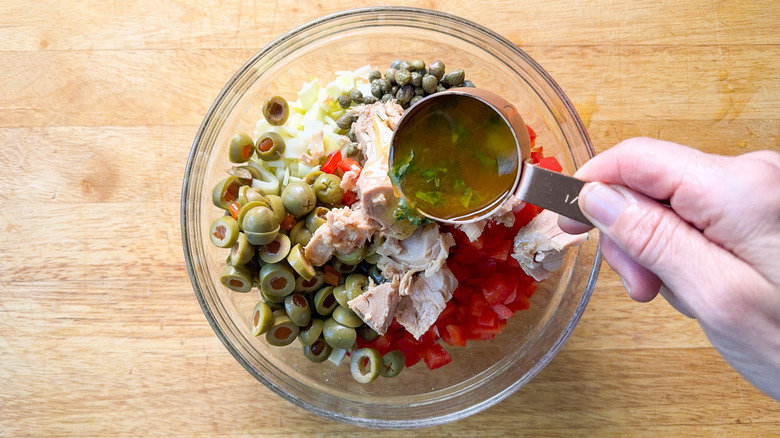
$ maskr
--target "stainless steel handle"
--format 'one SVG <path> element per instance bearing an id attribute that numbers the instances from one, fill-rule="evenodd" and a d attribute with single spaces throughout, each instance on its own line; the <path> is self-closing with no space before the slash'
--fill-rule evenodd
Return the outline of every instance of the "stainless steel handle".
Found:
<path id="1" fill-rule="evenodd" d="M 542 208 L 547 209 L 580 222 L 587 225 L 592 225 L 580 210 L 577 200 L 580 192 L 585 182 L 569 176 L 532 165 L 524 162 L 520 180 L 515 194 L 519 199 Z"/>

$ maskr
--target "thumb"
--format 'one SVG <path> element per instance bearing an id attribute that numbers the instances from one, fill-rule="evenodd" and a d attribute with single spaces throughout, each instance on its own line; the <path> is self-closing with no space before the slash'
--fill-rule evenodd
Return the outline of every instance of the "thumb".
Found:
<path id="1" fill-rule="evenodd" d="M 580 194 L 579 205 L 585 216 L 627 256 L 656 275 L 673 291 L 678 292 L 678 297 L 688 309 L 696 310 L 707 299 L 699 294 L 715 278 L 722 277 L 725 267 L 736 261 L 732 255 L 708 240 L 701 232 L 679 217 L 672 209 L 630 189 L 597 182 L 586 183 Z M 626 265 L 618 260 L 614 264 L 605 256 L 612 267 Z M 617 272 L 625 277 L 626 272 Z"/>

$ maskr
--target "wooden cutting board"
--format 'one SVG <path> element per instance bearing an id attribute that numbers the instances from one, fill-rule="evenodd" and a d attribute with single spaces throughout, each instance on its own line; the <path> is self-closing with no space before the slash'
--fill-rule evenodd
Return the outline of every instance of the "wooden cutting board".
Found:
<path id="1" fill-rule="evenodd" d="M 195 301 L 183 261 L 179 221 L 179 198 L 183 168 L 196 130 L 209 105 L 236 68 L 276 36 L 311 19 L 355 5 L 349 2 L 277 1 L 166 1 L 162 2 L 30 1 L 6 0 L 0 10 L 0 436 L 91 436 L 210 435 L 393 436 L 397 433 L 364 430 L 318 418 L 282 400 L 251 377 L 218 342 Z M 780 4 L 775 0 L 646 2 L 603 0 L 569 2 L 432 0 L 395 3 L 450 12 L 492 28 L 524 49 L 548 70 L 575 103 L 599 152 L 630 136 L 645 135 L 685 143 L 708 152 L 738 154 L 754 150 L 780 150 Z M 605 265 L 588 309 L 564 350 L 526 387 L 497 406 L 453 424 L 414 432 L 426 436 L 724 436 L 777 436 L 780 430 L 780 406 L 745 382 L 713 350 L 695 321 L 682 318 L 660 299 L 642 306 L 628 299 L 617 276 Z"/>

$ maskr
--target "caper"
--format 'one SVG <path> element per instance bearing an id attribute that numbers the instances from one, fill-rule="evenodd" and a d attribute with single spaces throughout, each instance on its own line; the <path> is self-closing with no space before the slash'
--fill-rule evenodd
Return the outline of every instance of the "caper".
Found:
<path id="1" fill-rule="evenodd" d="M 390 68 L 385 71 L 385 80 L 388 81 L 391 85 L 396 83 L 396 79 L 395 77 L 398 70 L 398 69 L 394 68 Z"/>
<path id="2" fill-rule="evenodd" d="M 349 96 L 351 100 L 352 101 L 357 104 L 359 104 L 363 103 L 363 95 L 361 91 L 356 88 L 355 88 L 350 91 Z"/>
<path id="3" fill-rule="evenodd" d="M 256 145 L 256 149 L 258 157 L 265 161 L 275 161 L 281 158 L 285 150 L 286 145 L 284 139 L 276 132 L 269 131 L 262 134 L 257 140 Z"/>
<path id="4" fill-rule="evenodd" d="M 268 123 L 275 126 L 283 125 L 287 120 L 289 113 L 289 109 L 287 101 L 283 97 L 277 96 L 273 96 L 265 101 L 263 108 L 263 114 Z"/>
<path id="5" fill-rule="evenodd" d="M 369 285 L 369 281 L 367 276 L 362 274 L 351 274 L 346 277 L 344 285 L 347 293 L 348 300 L 352 300 L 359 296 L 366 291 Z"/>
<path id="6" fill-rule="evenodd" d="M 405 357 L 402 351 L 398 350 L 394 350 L 385 354 L 382 358 L 382 365 L 379 369 L 379 372 L 382 377 L 387 377 L 389 378 L 397 376 L 405 367 Z"/>
<path id="7" fill-rule="evenodd" d="M 367 273 L 370 278 L 376 283 L 379 284 L 387 281 L 383 275 L 382 274 L 380 269 L 375 265 L 371 265 L 369 268 Z"/>
<path id="8" fill-rule="evenodd" d="M 345 147 L 344 151 L 347 157 L 353 157 L 360 153 L 360 150 L 356 142 L 351 142 Z"/>
<path id="9" fill-rule="evenodd" d="M 341 94 L 337 99 L 338 104 L 341 108 L 346 109 L 350 107 L 351 105 L 351 99 L 349 95 L 347 94 Z"/>
<path id="10" fill-rule="evenodd" d="M 255 232 L 245 231 L 244 233 L 248 241 L 252 244 L 256 246 L 266 245 L 273 241 L 279 233 L 280 228 L 278 225 L 275 229 L 267 232 Z"/>
<path id="11" fill-rule="evenodd" d="M 402 61 L 399 59 L 395 59 L 397 60 L 392 61 L 390 65 L 390 68 L 399 69 Z"/>
<path id="12" fill-rule="evenodd" d="M 423 76 L 418 72 L 412 72 L 411 75 L 410 84 L 414 86 L 415 87 L 420 87 L 422 84 L 422 80 Z"/>
<path id="13" fill-rule="evenodd" d="M 355 120 L 353 115 L 349 113 L 345 113 L 336 120 L 336 123 L 339 128 L 343 130 L 348 130 L 352 125 L 354 121 Z"/>
<path id="14" fill-rule="evenodd" d="M 436 77 L 437 80 L 441 80 L 444 74 L 445 70 L 445 66 L 443 62 L 436 60 L 430 64 L 428 69 L 430 74 Z"/>
<path id="15" fill-rule="evenodd" d="M 396 100 L 402 105 L 409 103 L 414 96 L 414 90 L 412 85 L 408 84 L 400 88 L 397 92 L 395 96 Z"/>
<path id="16" fill-rule="evenodd" d="M 393 85 L 388 93 L 394 96 L 398 91 L 400 87 L 397 85 Z"/>
<path id="17" fill-rule="evenodd" d="M 389 93 L 393 85 L 390 81 L 386 79 L 382 79 L 380 83 L 381 84 L 383 93 Z"/>
<path id="18" fill-rule="evenodd" d="M 296 244 L 290 251 L 287 257 L 287 260 L 290 266 L 302 277 L 307 280 L 312 279 L 315 275 L 316 272 L 310 262 L 304 256 L 302 248 L 300 244 Z"/>
<path id="19" fill-rule="evenodd" d="M 321 337 L 314 342 L 310 345 L 304 345 L 303 350 L 304 356 L 313 362 L 318 363 L 323 362 L 328 359 L 328 358 L 332 352 L 332 347 L 326 343 L 324 339 Z"/>
<path id="20" fill-rule="evenodd" d="M 363 103 L 367 105 L 373 104 L 377 102 L 378 101 L 377 97 L 373 96 L 365 96 L 363 99 Z"/>
<path id="21" fill-rule="evenodd" d="M 418 95 L 417 95 L 413 97 L 412 98 L 409 103 L 409 106 L 412 106 L 419 102 L 419 101 L 423 99 L 423 97 Z"/>
<path id="22" fill-rule="evenodd" d="M 421 87 L 423 86 L 418 86 L 420 87 L 415 87 L 414 90 L 415 96 L 424 96 L 425 94 L 425 90 Z"/>
<path id="23" fill-rule="evenodd" d="M 446 87 L 444 86 L 440 83 L 436 88 L 436 92 L 441 92 L 446 90 Z"/>
<path id="24" fill-rule="evenodd" d="M 422 87 L 425 92 L 429 94 L 432 94 L 436 92 L 436 88 L 438 84 L 438 79 L 434 76 L 429 74 L 422 77 Z"/>
<path id="25" fill-rule="evenodd" d="M 371 82 L 371 92 L 374 97 L 379 98 L 384 94 L 381 79 L 376 79 Z"/>
<path id="26" fill-rule="evenodd" d="M 210 226 L 209 235 L 211 242 L 216 246 L 222 248 L 227 248 L 233 246 L 237 240 L 239 235 L 239 227 L 237 221 L 230 216 L 223 216 L 214 220 Z"/>
<path id="27" fill-rule="evenodd" d="M 323 337 L 328 344 L 335 348 L 351 349 L 356 340 L 357 336 L 354 328 L 345 326 L 337 322 L 334 318 L 330 317 L 325 320 L 323 324 Z"/>
<path id="28" fill-rule="evenodd" d="M 245 232 L 262 233 L 268 232 L 278 228 L 279 224 L 276 216 L 272 210 L 267 207 L 259 206 L 247 211 L 242 220 L 241 227 Z"/>
<path id="29" fill-rule="evenodd" d="M 347 307 L 340 305 L 334 309 L 332 313 L 332 317 L 338 322 L 343 325 L 348 327 L 357 328 L 363 324 L 363 320 L 353 311 Z"/>
<path id="30" fill-rule="evenodd" d="M 343 199 L 344 191 L 341 187 L 341 180 L 337 175 L 324 173 L 324 174 L 318 176 L 313 186 L 312 187 L 317 198 L 320 202 L 329 205 L 336 205 Z"/>
<path id="31" fill-rule="evenodd" d="M 259 257 L 263 262 L 271 264 L 272 263 L 278 263 L 286 258 L 291 248 L 291 243 L 289 237 L 282 233 L 277 233 L 274 239 L 270 242 L 258 248 L 257 253 Z"/>
<path id="32" fill-rule="evenodd" d="M 244 233 L 239 232 L 236 241 L 232 247 L 230 253 L 230 264 L 234 266 L 242 266 L 249 262 L 255 256 L 255 246 L 248 242 L 247 238 Z"/>
<path id="33" fill-rule="evenodd" d="M 212 201 L 215 206 L 227 210 L 230 204 L 231 203 L 237 200 L 239 189 L 242 185 L 246 185 L 238 178 L 234 176 L 229 176 L 215 185 L 212 191 Z"/>
<path id="34" fill-rule="evenodd" d="M 361 348 L 352 352 L 350 358 L 350 370 L 352 375 L 355 380 L 361 383 L 368 383 L 374 380 L 379 376 L 380 370 L 383 364 L 383 360 L 381 355 L 378 350 L 371 348 Z"/>
<path id="35" fill-rule="evenodd" d="M 378 70 L 374 70 L 369 73 L 368 78 L 369 82 L 372 82 L 376 80 L 377 79 L 381 78 L 381 72 L 378 71 Z"/>
<path id="36" fill-rule="evenodd" d="M 476 87 L 474 83 L 470 80 L 464 80 L 462 84 L 459 86 L 464 87 L 472 87 L 472 88 Z"/>
<path id="37" fill-rule="evenodd" d="M 312 234 L 306 227 L 305 221 L 299 221 L 290 231 L 289 235 L 291 243 L 291 245 L 299 245 L 305 247 L 308 243 L 312 236 Z"/>
<path id="38" fill-rule="evenodd" d="M 460 86 L 463 82 L 465 78 L 465 74 L 462 68 L 445 74 L 441 79 L 441 83 L 446 87 L 456 87 Z"/>
<path id="39" fill-rule="evenodd" d="M 266 334 L 266 341 L 270 344 L 276 346 L 283 346 L 291 344 L 299 334 L 300 327 L 293 323 L 287 315 L 277 315 L 274 320 L 274 324 L 273 325 Z"/>
<path id="40" fill-rule="evenodd" d="M 284 189 L 281 196 L 284 206 L 289 213 L 296 217 L 302 216 L 310 212 L 316 204 L 317 196 L 311 186 L 302 181 L 295 181 L 288 184 Z"/>
<path id="41" fill-rule="evenodd" d="M 424 61 L 418 59 L 413 61 L 409 64 L 409 68 L 412 70 L 417 71 L 423 70 L 425 68 L 425 64 Z"/>
<path id="42" fill-rule="evenodd" d="M 302 295 L 293 293 L 293 294 L 286 296 L 284 302 L 286 312 L 291 321 L 297 325 L 302 327 L 308 324 L 311 318 L 311 312 L 308 301 Z M 348 318 L 347 314 L 344 318 Z"/>
<path id="43" fill-rule="evenodd" d="M 333 295 L 333 286 L 325 286 L 316 292 L 313 299 L 314 307 L 315 311 L 320 315 L 325 316 L 330 315 L 338 303 Z"/>
<path id="44" fill-rule="evenodd" d="M 407 70 L 403 69 L 396 71 L 395 78 L 396 82 L 399 86 L 403 86 L 407 84 L 411 81 L 411 73 Z"/>
<path id="45" fill-rule="evenodd" d="M 295 286 L 294 291 L 306 294 L 310 293 L 315 292 L 325 285 L 324 274 L 320 271 L 316 271 L 315 276 L 311 279 L 307 280 L 300 276 L 296 278 L 296 282 Z"/>
<path id="46" fill-rule="evenodd" d="M 384 103 L 386 103 L 392 100 L 393 99 L 393 95 L 389 93 L 382 95 L 381 101 Z"/>
<path id="47" fill-rule="evenodd" d="M 260 288 L 267 295 L 273 297 L 285 297 L 292 293 L 295 285 L 295 278 L 293 272 L 280 263 L 270 263 L 263 266 L 260 270 L 259 276 Z"/>
<path id="48" fill-rule="evenodd" d="M 305 221 L 307 229 L 313 234 L 316 230 L 316 229 L 323 225 L 327 222 L 326 215 L 329 211 L 329 209 L 325 207 L 319 206 L 310 212 Z"/>
<path id="49" fill-rule="evenodd" d="M 358 336 L 362 339 L 368 342 L 372 342 L 379 337 L 379 334 L 372 328 L 365 323 L 356 329 Z"/>
<path id="50" fill-rule="evenodd" d="M 301 327 L 298 337 L 300 342 L 304 345 L 312 345 L 316 340 L 320 338 L 322 332 L 323 324 L 323 320 L 315 317 L 316 318 L 310 318 L 309 322 L 305 326 Z"/>
<path id="51" fill-rule="evenodd" d="M 254 143 L 249 135 L 244 132 L 242 132 L 234 135 L 231 139 L 228 156 L 230 161 L 234 163 L 242 163 L 247 161 L 252 155 L 254 148 Z"/>
<path id="52" fill-rule="evenodd" d="M 406 60 L 401 60 L 397 68 L 399 70 L 409 70 L 410 65 L 409 62 L 405 61 Z"/>
<path id="53" fill-rule="evenodd" d="M 251 333 L 254 337 L 265 333 L 273 326 L 274 320 L 272 309 L 262 301 L 261 301 L 256 304 L 252 313 L 251 324 L 252 326 Z"/>
<path id="54" fill-rule="evenodd" d="M 243 293 L 251 290 L 253 282 L 253 276 L 250 270 L 242 266 L 234 266 L 228 265 L 223 267 L 220 273 L 220 282 L 225 286 L 234 291 Z"/>

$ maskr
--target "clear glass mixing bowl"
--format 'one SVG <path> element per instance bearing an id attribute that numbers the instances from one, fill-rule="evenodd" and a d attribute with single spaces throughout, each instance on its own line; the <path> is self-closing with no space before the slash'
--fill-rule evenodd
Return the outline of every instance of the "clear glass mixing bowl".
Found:
<path id="1" fill-rule="evenodd" d="M 351 70 L 367 64 L 384 69 L 395 59 L 443 60 L 448 69 L 462 68 L 476 85 L 504 96 L 518 108 L 524 120 L 538 132 L 537 145 L 542 145 L 546 155 L 555 155 L 569 174 L 594 155 L 587 133 L 572 105 L 552 78 L 529 56 L 506 39 L 481 26 L 455 16 L 422 9 L 382 7 L 346 11 L 312 21 L 276 39 L 238 70 L 211 105 L 195 138 L 185 172 L 182 192 L 181 219 L 184 254 L 196 297 L 209 323 L 229 351 L 254 377 L 285 399 L 315 414 L 346 423 L 379 428 L 423 427 L 453 421 L 481 411 L 509 396 L 531 380 L 563 346 L 583 312 L 595 284 L 600 263 L 596 234 L 579 248 L 569 252 L 563 267 L 552 277 L 542 283 L 531 301 L 531 309 L 516 313 L 502 333 L 490 341 L 470 342 L 466 348 L 449 348 L 454 362 L 431 372 L 421 363 L 402 372 L 398 377 L 361 384 L 352 379 L 347 364 L 311 363 L 303 356 L 297 343 L 283 348 L 269 346 L 262 337 L 251 337 L 249 319 L 259 293 L 240 294 L 224 288 L 218 279 L 228 251 L 212 246 L 207 231 L 212 219 L 223 213 L 211 203 L 211 188 L 226 175 L 229 138 L 239 131 L 253 132 L 266 97 L 277 94 L 293 100 L 303 83 L 317 77 L 323 85 L 331 81 L 336 70 Z"/>

